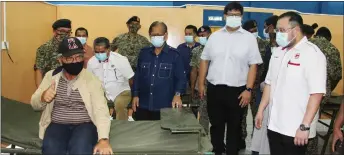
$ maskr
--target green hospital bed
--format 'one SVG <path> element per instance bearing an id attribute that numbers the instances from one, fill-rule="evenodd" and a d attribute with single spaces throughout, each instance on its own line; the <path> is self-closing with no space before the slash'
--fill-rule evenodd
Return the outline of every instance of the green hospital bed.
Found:
<path id="1" fill-rule="evenodd" d="M 167 108 L 161 110 L 161 121 L 138 121 L 134 122 L 113 120 L 111 123 L 110 142 L 115 154 L 143 154 L 147 155 L 164 154 L 181 154 L 185 155 L 200 154 L 211 154 L 212 146 L 208 137 L 205 133 L 203 129 L 189 109 L 175 109 Z M 41 149 L 42 141 L 38 137 L 38 125 L 40 117 L 40 112 L 34 112 L 30 105 L 22 103 L 2 97 L 1 98 L 1 117 L 2 121 L 1 132 L 1 141 L 10 144 L 24 148 L 25 149 L 4 148 L 0 149 L 2 153 L 31 154 L 41 154 Z"/>

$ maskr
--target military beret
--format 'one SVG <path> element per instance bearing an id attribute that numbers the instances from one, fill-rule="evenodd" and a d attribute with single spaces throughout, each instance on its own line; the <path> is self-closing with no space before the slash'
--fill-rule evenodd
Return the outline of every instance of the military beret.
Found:
<path id="1" fill-rule="evenodd" d="M 253 28 L 257 27 L 257 24 L 255 20 L 250 20 L 246 21 L 243 25 L 243 30 L 244 28 L 247 32 L 248 31 Z"/>
<path id="2" fill-rule="evenodd" d="M 207 32 L 211 33 L 211 28 L 209 26 L 203 25 L 205 26 L 200 27 L 197 32 L 197 34 L 204 32 Z"/>
<path id="3" fill-rule="evenodd" d="M 53 29 L 55 30 L 61 27 L 67 28 L 71 28 L 71 21 L 68 19 L 60 19 L 56 21 L 55 21 L 52 26 Z"/>
<path id="4" fill-rule="evenodd" d="M 134 16 L 130 18 L 126 23 L 126 24 L 130 24 L 131 22 L 135 21 L 140 23 L 140 18 L 136 16 Z"/>

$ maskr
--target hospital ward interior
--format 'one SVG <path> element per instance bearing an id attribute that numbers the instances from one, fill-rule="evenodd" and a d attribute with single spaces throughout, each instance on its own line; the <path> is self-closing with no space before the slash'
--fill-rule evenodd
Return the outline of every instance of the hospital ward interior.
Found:
<path id="1" fill-rule="evenodd" d="M 284 137 L 292 143 L 291 150 L 295 149 L 297 153 L 311 155 L 344 154 L 343 126 L 344 122 L 344 60 L 344 2 L 336 1 L 203 1 L 73 1 L 1 1 L 1 8 L 1 155 L 46 154 L 73 154 L 79 150 L 79 154 L 156 155 L 175 154 L 184 155 L 203 154 L 250 155 L 267 154 L 278 155 L 278 148 L 270 141 L 277 136 Z M 303 142 L 298 142 L 299 137 L 305 137 Z M 296 125 L 295 130 L 288 130 Z"/>

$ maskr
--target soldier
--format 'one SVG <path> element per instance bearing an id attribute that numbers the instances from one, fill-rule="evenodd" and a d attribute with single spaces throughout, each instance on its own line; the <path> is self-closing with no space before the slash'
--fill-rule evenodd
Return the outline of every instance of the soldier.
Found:
<path id="1" fill-rule="evenodd" d="M 265 20 L 264 25 L 263 35 L 265 39 L 265 40 L 269 40 L 270 39 L 270 35 L 268 34 L 275 33 L 276 31 L 276 25 L 278 18 L 278 16 L 276 15 L 272 15 L 274 16 L 271 16 Z"/>
<path id="2" fill-rule="evenodd" d="M 40 84 L 46 72 L 47 72 L 60 66 L 60 64 L 57 58 L 58 56 L 57 49 L 59 44 L 64 38 L 69 37 L 72 32 L 71 31 L 71 21 L 68 19 L 60 19 L 56 21 L 55 21 L 53 25 L 52 24 L 53 32 L 53 38 L 52 38 L 37 49 L 36 56 L 35 70 L 36 74 L 36 78 L 35 80 L 37 88 Z"/>
<path id="3" fill-rule="evenodd" d="M 311 39 L 315 32 L 314 30 L 318 27 L 318 24 L 316 23 L 312 24 L 311 26 L 307 24 L 304 24 L 302 30 L 303 28 L 303 31 L 304 35 L 308 38 L 306 39 Z"/>
<path id="4" fill-rule="evenodd" d="M 140 18 L 136 16 L 132 16 L 126 23 L 129 30 L 129 32 L 127 33 L 122 34 L 118 36 L 113 40 L 111 49 L 114 53 L 118 48 L 118 52 L 122 55 L 127 57 L 131 65 L 131 66 L 134 70 L 135 71 L 137 63 L 137 58 L 140 51 L 143 48 L 151 45 L 151 44 L 147 38 L 137 33 L 138 31 L 141 27 L 140 22 Z"/>
<path id="5" fill-rule="evenodd" d="M 268 43 L 267 41 L 262 39 L 258 36 L 257 25 L 257 24 L 255 20 L 247 20 L 243 25 L 243 29 L 250 32 L 251 33 L 257 38 L 258 46 L 260 53 L 261 57 L 263 58 L 265 55 L 265 48 Z M 262 74 L 263 69 L 264 65 L 263 64 L 259 64 L 261 65 L 258 65 L 256 77 L 253 89 L 252 90 L 252 99 L 250 103 L 251 110 L 253 118 L 256 115 L 257 109 L 258 108 L 255 103 L 256 103 L 256 91 L 259 90 L 258 88 L 260 84 L 260 77 Z M 246 149 L 245 140 L 247 136 L 247 125 L 246 120 L 248 109 L 248 107 L 245 107 L 244 114 L 242 119 L 241 132 L 242 135 L 240 141 L 239 139 L 240 149 Z M 254 118 L 253 120 L 253 125 L 254 123 Z"/>
<path id="6" fill-rule="evenodd" d="M 209 121 L 207 109 L 206 110 L 207 105 L 206 98 L 202 99 L 199 98 L 198 91 L 198 85 L 197 87 L 198 81 L 198 72 L 201 59 L 200 58 L 205 45 L 208 39 L 212 32 L 209 26 L 203 26 L 199 28 L 197 34 L 198 32 L 199 40 L 201 45 L 197 47 L 195 47 L 192 51 L 192 55 L 190 65 L 192 67 L 191 72 L 191 77 L 190 75 L 191 81 L 191 92 L 192 100 L 193 104 L 199 105 L 198 116 L 200 124 L 203 126 L 207 134 L 209 133 Z"/>
<path id="7" fill-rule="evenodd" d="M 120 35 L 113 39 L 113 41 L 111 47 L 111 49 L 114 53 L 118 48 L 118 53 L 122 55 L 127 57 L 134 72 L 136 71 L 137 61 L 138 56 L 141 49 L 145 47 L 150 46 L 151 44 L 147 38 L 139 34 L 138 35 L 138 31 L 141 27 L 140 22 L 140 18 L 136 16 L 132 16 L 126 23 L 129 30 L 129 32 Z M 128 107 L 128 111 L 129 121 L 133 121 L 133 120 L 132 116 L 133 112 L 131 108 L 131 104 L 129 104 Z M 131 84 L 132 86 L 132 81 Z"/>
<path id="8" fill-rule="evenodd" d="M 320 27 L 322 28 L 319 28 L 315 35 L 315 37 L 310 39 L 309 41 L 318 46 L 319 48 L 324 54 L 326 58 L 327 62 L 327 79 L 326 90 L 326 94 L 321 103 L 321 107 L 325 104 L 330 97 L 331 96 L 331 92 L 334 90 L 338 83 L 342 78 L 342 67 L 341 63 L 339 50 L 330 42 L 331 40 L 331 33 L 329 29 L 325 27 Z M 317 135 L 314 139 L 310 140 L 308 145 L 307 148 L 306 154 L 309 155 L 318 154 L 317 143 L 318 145 L 318 138 Z"/>
<path id="9" fill-rule="evenodd" d="M 60 64 L 58 60 L 58 55 L 57 51 L 59 43 L 65 38 L 70 36 L 71 32 L 71 21 L 68 19 L 60 19 L 56 21 L 55 21 L 52 26 L 53 30 L 53 37 L 48 41 L 42 45 L 38 48 L 36 53 L 35 68 L 36 76 L 35 80 L 37 88 L 40 84 L 46 72 L 55 69 L 60 66 Z"/>

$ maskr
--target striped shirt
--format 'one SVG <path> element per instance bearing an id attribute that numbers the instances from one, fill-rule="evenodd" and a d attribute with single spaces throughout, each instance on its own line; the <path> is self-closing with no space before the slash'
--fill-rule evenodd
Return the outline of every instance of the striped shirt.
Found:
<path id="1" fill-rule="evenodd" d="M 62 124 L 79 124 L 87 122 L 91 122 L 91 120 L 84 103 L 80 94 L 78 90 L 74 90 L 72 89 L 73 85 L 77 78 L 76 78 L 72 80 L 68 80 L 62 75 L 59 81 L 56 92 L 55 101 L 53 108 L 52 115 L 52 122 Z"/>

